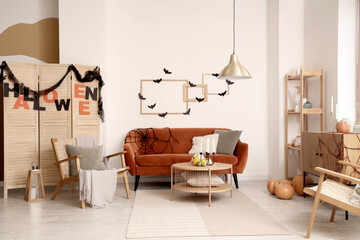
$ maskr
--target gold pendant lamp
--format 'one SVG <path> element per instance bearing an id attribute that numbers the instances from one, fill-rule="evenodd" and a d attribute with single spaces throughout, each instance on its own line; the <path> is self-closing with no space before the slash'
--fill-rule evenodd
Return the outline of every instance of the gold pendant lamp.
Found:
<path id="1" fill-rule="evenodd" d="M 218 77 L 218 79 L 228 79 L 232 80 L 239 79 L 246 79 L 251 78 L 250 74 L 244 66 L 240 63 L 236 54 L 235 53 L 235 0 L 233 0 L 233 53 L 230 57 L 230 61 L 228 65 L 221 71 Z"/>

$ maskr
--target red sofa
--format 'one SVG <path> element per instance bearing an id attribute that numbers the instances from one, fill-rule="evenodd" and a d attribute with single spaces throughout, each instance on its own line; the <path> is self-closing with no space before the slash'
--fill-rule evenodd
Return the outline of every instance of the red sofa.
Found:
<path id="1" fill-rule="evenodd" d="M 229 130 L 230 129 L 216 128 L 158 128 L 154 129 L 135 129 L 130 131 L 127 135 L 125 139 L 124 151 L 126 151 L 125 157 L 126 165 L 130 167 L 130 173 L 132 176 L 136 176 L 134 189 L 136 192 L 139 182 L 140 176 L 170 175 L 171 171 L 171 165 L 175 163 L 185 162 L 189 162 L 194 154 L 188 154 L 188 153 L 192 146 L 192 138 L 196 136 L 202 136 L 214 133 L 215 129 Z M 233 164 L 233 177 L 237 188 L 238 188 L 237 173 L 243 173 L 245 168 L 248 156 L 248 144 L 244 143 L 239 140 L 234 151 L 234 155 L 220 154 L 215 154 L 215 162 L 219 162 Z"/>

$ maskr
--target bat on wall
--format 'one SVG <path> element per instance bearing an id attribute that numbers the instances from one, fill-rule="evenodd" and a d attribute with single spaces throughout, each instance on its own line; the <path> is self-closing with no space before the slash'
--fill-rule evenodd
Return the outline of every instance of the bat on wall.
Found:
<path id="1" fill-rule="evenodd" d="M 153 109 L 154 109 L 154 108 L 156 105 L 156 103 L 155 103 L 151 105 L 148 105 L 148 108 Z"/>
<path id="2" fill-rule="evenodd" d="M 196 97 L 196 99 L 199 103 L 203 101 L 204 99 L 205 98 L 200 98 Z"/>
<path id="3" fill-rule="evenodd" d="M 213 73 L 212 76 L 218 77 L 220 75 L 217 73 Z"/>
<path id="4" fill-rule="evenodd" d="M 165 68 L 163 70 L 165 74 L 171 74 L 173 72 L 171 72 Z"/>
<path id="5" fill-rule="evenodd" d="M 162 80 L 162 78 L 158 79 L 152 81 L 159 84 Z"/>
<path id="6" fill-rule="evenodd" d="M 219 96 L 226 96 L 224 95 L 228 92 L 226 91 L 225 91 L 221 93 L 218 93 Z"/>
<path id="7" fill-rule="evenodd" d="M 235 83 L 231 81 L 227 79 L 226 78 L 226 83 L 229 85 L 231 85 Z"/>
<path id="8" fill-rule="evenodd" d="M 144 98 L 143 96 L 140 92 L 138 95 L 138 96 L 140 100 L 146 100 L 145 96 Z"/>
<path id="9" fill-rule="evenodd" d="M 190 107 L 185 113 L 182 114 L 186 115 L 190 115 L 190 109 L 191 111 Z"/>
<path id="10" fill-rule="evenodd" d="M 191 87 L 196 87 L 196 84 L 193 84 L 193 83 L 189 81 L 190 88 Z"/>
<path id="11" fill-rule="evenodd" d="M 159 114 L 158 113 L 159 116 L 165 118 L 165 117 L 167 114 L 167 112 Z"/>

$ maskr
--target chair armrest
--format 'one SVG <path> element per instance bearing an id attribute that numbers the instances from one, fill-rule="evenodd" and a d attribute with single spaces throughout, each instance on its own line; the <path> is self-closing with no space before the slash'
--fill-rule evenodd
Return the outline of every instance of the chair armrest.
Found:
<path id="1" fill-rule="evenodd" d="M 59 165 L 60 164 L 64 162 L 66 162 L 74 159 L 78 159 L 82 157 L 82 155 L 77 155 L 75 156 L 74 156 L 61 160 L 56 163 L 57 164 Z"/>
<path id="2" fill-rule="evenodd" d="M 114 154 L 108 155 L 105 157 L 107 158 L 110 159 L 108 158 L 114 157 L 119 155 L 124 154 L 127 152 L 125 151 L 121 152 L 119 152 Z"/>
<path id="3" fill-rule="evenodd" d="M 125 158 L 126 166 L 129 166 L 130 168 L 129 173 L 133 176 L 137 175 L 136 174 L 136 171 L 137 165 L 135 161 L 135 153 L 130 144 L 128 143 L 127 142 L 124 146 L 124 151 L 126 152 L 125 154 Z"/>
<path id="4" fill-rule="evenodd" d="M 239 140 L 238 141 L 235 150 L 235 151 L 234 155 L 238 158 L 238 162 L 234 165 L 234 173 L 243 173 L 244 170 L 247 162 L 248 156 L 248 144 L 246 143 L 244 143 Z"/>
<path id="5" fill-rule="evenodd" d="M 332 176 L 337 177 L 341 179 L 343 179 L 360 184 L 360 179 L 355 178 L 341 173 L 336 172 L 323 168 L 319 167 L 315 167 L 315 170 L 321 173 L 327 174 Z"/>
<path id="6" fill-rule="evenodd" d="M 356 168 L 360 168 L 360 165 L 355 164 L 353 163 L 341 161 L 339 161 L 337 162 L 343 165 L 350 166 Z"/>

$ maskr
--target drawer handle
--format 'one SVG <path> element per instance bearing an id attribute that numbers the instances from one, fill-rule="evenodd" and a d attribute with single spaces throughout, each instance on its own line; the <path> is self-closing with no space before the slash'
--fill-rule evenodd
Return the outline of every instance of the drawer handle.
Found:
<path id="1" fill-rule="evenodd" d="M 319 155 L 319 153 L 314 154 L 317 155 Z"/>

